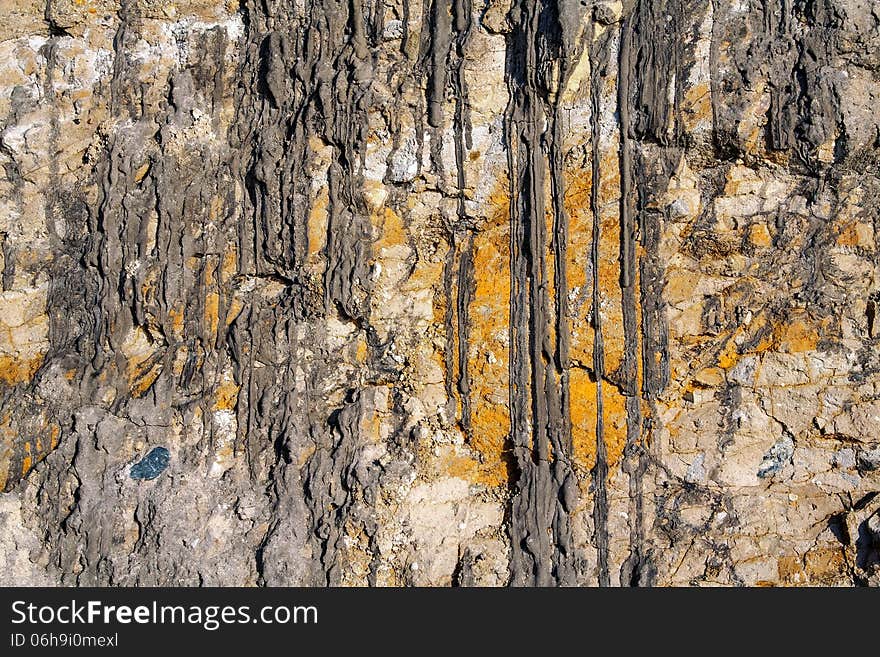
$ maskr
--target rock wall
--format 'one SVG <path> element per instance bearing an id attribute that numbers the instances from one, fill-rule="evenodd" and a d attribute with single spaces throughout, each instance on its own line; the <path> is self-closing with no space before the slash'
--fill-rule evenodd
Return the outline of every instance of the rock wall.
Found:
<path id="1" fill-rule="evenodd" d="M 870 0 L 302 0 L 0 0 L 0 203 L 0 583 L 84 585 L 860 585 L 880 583 L 880 241 L 880 8 Z"/>

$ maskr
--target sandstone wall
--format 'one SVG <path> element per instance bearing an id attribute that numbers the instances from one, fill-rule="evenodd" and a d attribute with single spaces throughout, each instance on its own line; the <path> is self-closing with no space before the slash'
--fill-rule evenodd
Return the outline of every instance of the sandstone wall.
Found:
<path id="1" fill-rule="evenodd" d="M 0 0 L 0 272 L 0 583 L 86 585 L 730 585 L 877 584 L 880 580 L 880 269 L 877 256 L 880 191 L 880 6 L 868 0 L 241 0 Z M 130 468 L 157 446 L 170 451 L 169 467 L 153 480 L 134 479 Z"/>

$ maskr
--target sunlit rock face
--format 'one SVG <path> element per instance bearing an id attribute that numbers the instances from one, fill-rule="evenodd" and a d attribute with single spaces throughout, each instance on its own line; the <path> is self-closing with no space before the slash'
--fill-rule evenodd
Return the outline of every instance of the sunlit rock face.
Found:
<path id="1" fill-rule="evenodd" d="M 0 0 L 0 282 L 0 584 L 130 585 L 855 585 L 880 583 L 880 271 L 877 251 L 880 148 L 880 12 L 868 0 L 714 0 L 569 2 L 565 0 L 317 0 L 280 1 Z"/>

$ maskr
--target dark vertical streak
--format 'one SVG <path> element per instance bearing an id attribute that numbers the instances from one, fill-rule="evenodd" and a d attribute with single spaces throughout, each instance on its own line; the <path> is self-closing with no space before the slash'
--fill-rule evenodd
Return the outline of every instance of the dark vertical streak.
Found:
<path id="1" fill-rule="evenodd" d="M 454 121 L 457 197 L 456 210 L 457 214 L 456 231 L 465 230 L 460 252 L 457 285 L 458 392 L 461 402 L 461 424 L 466 433 L 470 432 L 471 415 L 470 406 L 470 382 L 468 364 L 469 336 L 469 309 L 475 285 L 473 267 L 473 235 L 469 225 L 465 204 L 466 177 L 464 164 L 466 151 L 470 149 L 471 133 L 464 66 L 466 59 L 466 48 L 470 36 L 472 8 L 470 0 L 455 0 L 452 7 L 454 36 L 454 46 L 451 50 L 451 82 L 455 97 Z"/>
<path id="2" fill-rule="evenodd" d="M 597 551 L 598 582 L 600 586 L 610 586 L 609 561 L 607 480 L 608 467 L 604 428 L 603 383 L 604 375 L 604 350 L 601 315 L 601 302 L 599 272 L 599 248 L 601 216 L 599 204 L 599 193 L 601 182 L 600 126 L 599 119 L 601 91 L 604 80 L 604 70 L 608 57 L 608 39 L 606 36 L 597 46 L 591 57 L 593 64 L 591 68 L 591 126 L 592 156 L 591 161 L 592 173 L 591 196 L 592 225 L 590 258 L 592 274 L 591 315 L 594 334 L 592 361 L 596 387 L 596 463 L 593 472 L 594 539 Z"/>
<path id="3" fill-rule="evenodd" d="M 636 304 L 636 263 L 635 242 L 637 230 L 633 220 L 633 187 L 630 100 L 632 91 L 633 41 L 632 18 L 627 18 L 622 25 L 618 63 L 619 76 L 618 89 L 618 111 L 620 119 L 620 244 L 621 284 L 624 340 L 622 387 L 626 400 L 627 431 L 622 466 L 629 476 L 630 555 L 622 566 L 620 580 L 622 585 L 637 585 L 643 568 L 644 548 L 642 477 L 646 466 L 639 444 L 642 429 L 641 398 L 638 383 L 639 339 L 638 315 Z"/>
<path id="4" fill-rule="evenodd" d="M 536 3 L 524 1 L 515 4 L 510 15 L 514 30 L 507 38 L 506 76 L 510 97 L 504 120 L 510 180 L 510 261 L 511 265 L 510 316 L 510 395 L 511 437 L 517 469 L 516 491 L 511 503 L 510 532 L 513 550 L 510 568 L 512 585 L 574 584 L 576 575 L 569 517 L 576 499 L 576 486 L 571 469 L 571 436 L 568 374 L 569 344 L 566 256 L 568 225 L 563 203 L 564 187 L 557 101 L 561 81 L 567 74 L 566 66 L 575 50 L 572 28 L 583 16 L 551 0 Z M 548 244 L 553 253 L 553 301 L 551 305 L 547 255 Z M 551 206 L 545 202 L 548 160 Z M 552 210 L 552 236 L 547 233 L 547 209 Z"/>

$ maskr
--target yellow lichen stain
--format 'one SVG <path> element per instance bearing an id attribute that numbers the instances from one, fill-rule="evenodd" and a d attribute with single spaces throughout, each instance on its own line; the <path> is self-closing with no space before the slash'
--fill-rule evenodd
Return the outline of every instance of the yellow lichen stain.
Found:
<path id="1" fill-rule="evenodd" d="M 742 356 L 746 354 L 760 354 L 778 346 L 777 330 L 769 331 L 767 316 L 762 311 L 746 326 L 739 326 L 722 340 L 717 363 L 718 367 L 724 370 L 728 370 L 735 366 Z M 747 342 L 751 342 L 761 334 L 761 338 L 746 348 L 742 348 L 738 345 Z M 750 335 L 753 340 L 748 340 Z"/>
<path id="2" fill-rule="evenodd" d="M 210 286 L 214 285 L 216 279 L 215 274 L 217 270 L 215 262 L 211 259 L 207 260 L 204 272 L 204 286 Z"/>
<path id="3" fill-rule="evenodd" d="M 32 424 L 28 421 L 29 435 L 35 435 L 33 442 L 29 439 L 22 442 L 22 437 L 16 427 L 13 426 L 11 413 L 6 413 L 0 420 L 0 492 L 4 489 L 9 480 L 10 471 L 13 467 L 16 453 L 21 454 L 21 468 L 20 475 L 15 477 L 15 481 L 27 475 L 30 470 L 47 456 L 51 451 L 57 447 L 61 430 L 60 426 L 49 421 L 45 414 L 41 412 L 37 417 L 38 423 Z M 48 441 L 43 440 L 48 437 Z"/>
<path id="4" fill-rule="evenodd" d="M 362 366 L 366 361 L 368 353 L 368 346 L 366 341 L 363 336 L 359 336 L 356 347 L 356 362 Z"/>
<path id="5" fill-rule="evenodd" d="M 768 227 L 763 223 L 757 223 L 750 226 L 749 231 L 749 242 L 754 246 L 760 248 L 764 248 L 772 246 L 772 239 Z"/>
<path id="6" fill-rule="evenodd" d="M 598 280 L 606 371 L 611 372 L 620 367 L 624 350 L 620 258 L 619 211 L 617 201 L 620 194 L 620 181 L 619 162 L 616 150 L 602 154 L 599 168 L 601 179 L 598 192 L 599 218 Z M 592 304 L 592 280 L 588 280 L 587 273 L 591 268 L 590 257 L 592 244 L 593 214 L 591 197 L 592 191 L 592 171 L 589 167 L 568 170 L 564 172 L 565 189 L 563 203 L 569 220 L 569 243 L 567 249 L 567 280 L 570 298 L 578 299 L 578 306 L 572 306 L 571 355 L 573 360 L 586 364 L 592 363 L 594 334 L 587 320 Z"/>
<path id="7" fill-rule="evenodd" d="M 184 312 L 182 307 L 176 306 L 168 309 L 168 315 L 171 320 L 171 327 L 173 332 L 173 336 L 177 339 L 181 339 L 183 335 L 184 325 Z"/>
<path id="8" fill-rule="evenodd" d="M 589 168 L 565 171 L 564 179 L 565 185 L 563 204 L 569 221 L 569 247 L 567 251 L 567 274 L 569 289 L 579 288 L 586 284 L 586 263 L 585 259 L 589 253 L 592 225 L 592 216 L 590 206 L 590 201 L 592 173 Z"/>
<path id="9" fill-rule="evenodd" d="M 777 570 L 780 584 L 789 586 L 826 584 L 832 585 L 842 578 L 847 579 L 845 572 L 845 557 L 841 547 L 815 547 L 802 556 L 790 555 L 779 557 L 777 561 Z"/>
<path id="10" fill-rule="evenodd" d="M 131 391 L 133 397 L 138 398 L 144 395 L 151 387 L 158 377 L 162 370 L 162 363 L 158 363 L 145 372 L 136 371 L 132 378 Z"/>
<path id="11" fill-rule="evenodd" d="M 214 394 L 214 403 L 212 409 L 214 411 L 232 410 L 236 407 L 240 388 L 231 376 L 225 376 L 221 382 L 217 387 Z"/>
<path id="12" fill-rule="evenodd" d="M 469 309 L 469 351 L 467 364 L 471 388 L 470 395 L 471 427 L 469 446 L 480 454 L 480 459 L 467 459 L 456 461 L 456 476 L 462 476 L 476 483 L 497 486 L 509 480 L 509 463 L 505 450 L 510 428 L 510 416 L 508 407 L 509 363 L 509 299 L 510 291 L 509 210 L 508 196 L 500 185 L 489 199 L 490 212 L 488 221 L 473 237 L 473 265 L 475 273 L 475 286 Z"/>
<path id="13" fill-rule="evenodd" d="M 874 233 L 873 226 L 867 223 L 859 222 L 851 222 L 842 228 L 836 240 L 837 246 L 858 247 L 873 250 L 875 245 Z"/>
<path id="14" fill-rule="evenodd" d="M 236 297 L 232 297 L 229 307 L 226 314 L 225 321 L 226 326 L 230 326 L 240 314 L 243 308 L 243 304 L 241 300 Z"/>
<path id="15" fill-rule="evenodd" d="M 508 481 L 508 473 L 506 468 L 502 471 L 497 467 L 487 463 L 481 463 L 473 457 L 465 455 L 450 454 L 444 456 L 441 466 L 443 473 L 449 476 L 464 479 L 472 483 L 492 487 L 496 487 Z"/>
<path id="16" fill-rule="evenodd" d="M 373 215 L 373 222 L 380 232 L 380 238 L 375 242 L 373 250 L 376 257 L 381 258 L 384 250 L 407 245 L 407 229 L 401 217 L 392 209 L 388 207 L 384 207 L 381 211 Z"/>
<path id="17" fill-rule="evenodd" d="M 159 347 L 152 342 L 146 332 L 141 327 L 135 327 L 129 333 L 122 345 L 121 352 L 125 356 L 130 392 L 135 397 L 139 397 L 146 393 L 158 377 L 162 369 L 162 363 L 154 361 L 153 357 L 156 353 Z"/>
<path id="18" fill-rule="evenodd" d="M 225 207 L 225 202 L 223 198 L 218 196 L 214 196 L 210 199 L 209 210 L 209 220 L 213 222 L 223 217 Z"/>
<path id="19" fill-rule="evenodd" d="M 216 336 L 219 323 L 219 295 L 215 292 L 210 292 L 205 295 L 204 316 L 207 329 L 210 336 Z"/>
<path id="20" fill-rule="evenodd" d="M 845 564 L 844 554 L 842 548 L 838 547 L 820 548 L 809 550 L 804 557 L 805 569 L 811 580 L 820 582 L 835 578 L 844 572 Z"/>
<path id="21" fill-rule="evenodd" d="M 23 458 L 22 465 L 22 471 L 21 476 L 23 477 L 27 475 L 31 468 L 33 463 L 31 452 L 31 443 L 26 441 L 24 444 L 24 450 L 25 454 Z"/>
<path id="22" fill-rule="evenodd" d="M 0 354 L 0 381 L 8 386 L 12 386 L 31 381 L 42 364 L 45 356 L 44 352 L 30 358 L 21 358 L 5 354 Z"/>
<path id="23" fill-rule="evenodd" d="M 329 217 L 328 213 L 329 193 L 327 189 L 322 189 L 312 203 L 308 218 L 307 226 L 308 236 L 308 258 L 311 264 L 315 264 L 321 251 L 325 249 Z"/>
<path id="24" fill-rule="evenodd" d="M 684 94 L 682 101 L 683 121 L 688 128 L 692 129 L 702 121 L 711 121 L 713 115 L 711 101 L 711 91 L 709 82 L 703 82 L 687 88 Z"/>
<path id="25" fill-rule="evenodd" d="M 219 272 L 220 276 L 220 280 L 222 284 L 228 283 L 237 272 L 238 256 L 237 247 L 233 244 L 229 244 L 224 252 Z"/>
<path id="26" fill-rule="evenodd" d="M 596 383 L 587 371 L 577 368 L 570 372 L 570 400 L 573 449 L 575 462 L 583 468 L 590 469 L 595 466 L 597 446 L 596 421 L 598 414 L 598 392 Z M 602 390 L 604 431 L 603 435 L 607 453 L 607 462 L 610 468 L 619 463 L 626 441 L 626 399 L 615 386 L 607 382 L 603 382 Z"/>
<path id="27" fill-rule="evenodd" d="M 820 337 L 820 330 L 806 318 L 800 316 L 789 320 L 775 327 L 774 336 L 774 345 L 777 350 L 789 353 L 801 353 L 816 350 Z"/>
<path id="28" fill-rule="evenodd" d="M 739 333 L 738 329 L 725 343 L 718 357 L 718 366 L 725 370 L 732 368 L 738 361 L 740 357 L 737 345 L 735 341 L 735 336 Z"/>
<path id="29" fill-rule="evenodd" d="M 135 171 L 134 178 L 135 182 L 139 183 L 145 178 L 151 167 L 150 162 L 147 162 L 142 165 Z"/>
<path id="30" fill-rule="evenodd" d="M 790 555 L 779 557 L 777 561 L 777 571 L 780 582 L 786 584 L 798 584 L 807 582 L 807 575 L 804 569 L 803 561 L 799 556 Z"/>

